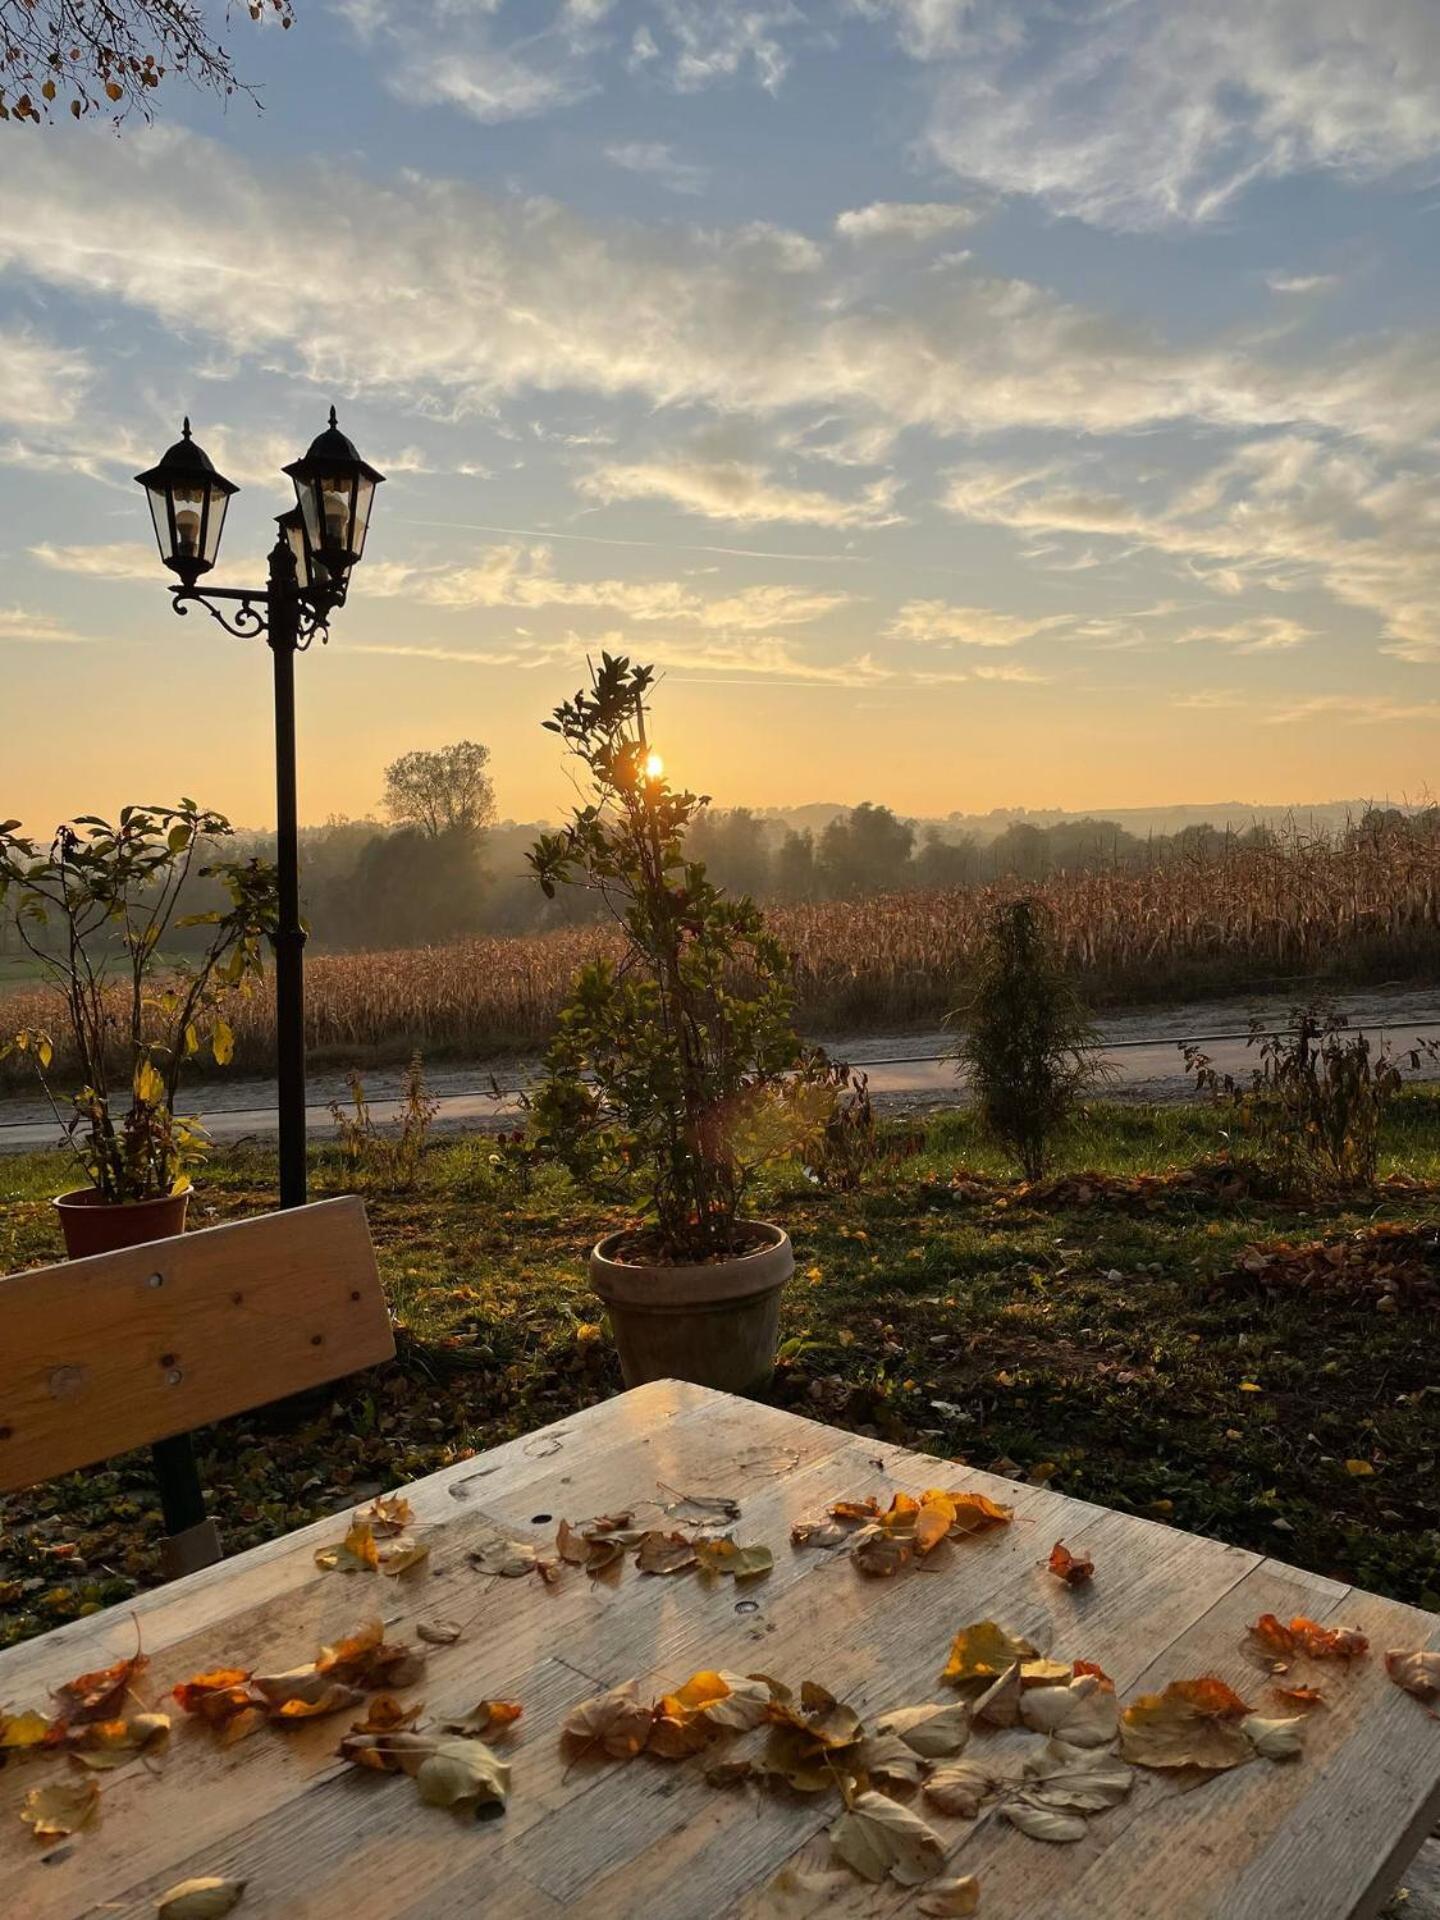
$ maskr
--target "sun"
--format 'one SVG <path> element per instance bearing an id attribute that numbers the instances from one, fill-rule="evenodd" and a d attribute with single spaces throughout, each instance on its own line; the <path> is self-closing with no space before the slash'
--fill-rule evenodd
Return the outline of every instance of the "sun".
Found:
<path id="1" fill-rule="evenodd" d="M 665 770 L 663 757 L 656 751 L 650 750 L 647 755 L 644 764 L 644 770 L 646 778 L 653 781 L 661 779 Z"/>

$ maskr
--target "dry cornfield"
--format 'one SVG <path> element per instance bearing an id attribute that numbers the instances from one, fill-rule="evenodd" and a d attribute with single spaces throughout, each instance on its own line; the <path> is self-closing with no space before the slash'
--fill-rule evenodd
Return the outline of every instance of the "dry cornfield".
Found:
<path id="1" fill-rule="evenodd" d="M 1272 848 L 1249 847 L 1142 871 L 1061 875 L 1030 889 L 1048 904 L 1066 961 L 1095 1004 L 1249 989 L 1277 990 L 1302 981 L 1357 984 L 1434 974 L 1440 959 L 1440 838 L 1418 834 L 1339 846 L 1293 840 Z M 307 965 L 307 1031 L 314 1058 L 343 1065 L 400 1057 L 417 1047 L 429 1058 L 461 1058 L 542 1045 L 580 963 L 617 943 L 609 930 L 584 927 L 522 937 L 477 938 L 443 948 L 311 957 Z M 864 899 L 772 908 L 770 923 L 794 953 L 799 1025 L 814 1036 L 938 1020 L 963 993 L 968 959 L 989 906 L 1020 889 L 1010 881 L 976 889 L 897 893 Z M 267 1070 L 274 1054 L 270 996 L 260 993 L 234 1012 L 237 1067 Z M 55 1002 L 29 988 L 0 999 L 0 1031 L 55 1022 Z M 1 1068 L 13 1082 L 24 1078 L 25 1063 L 14 1057 Z"/>

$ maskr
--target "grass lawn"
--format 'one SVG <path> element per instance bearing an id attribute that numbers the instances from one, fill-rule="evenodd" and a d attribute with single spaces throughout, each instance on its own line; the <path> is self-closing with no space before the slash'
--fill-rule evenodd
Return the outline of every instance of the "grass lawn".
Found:
<path id="1" fill-rule="evenodd" d="M 907 1147 L 854 1194 L 818 1191 L 796 1165 L 770 1179 L 755 1211 L 789 1226 L 800 1265 L 785 1308 L 784 1355 L 772 1397 L 819 1418 L 976 1465 L 1047 1480 L 1062 1491 L 1172 1522 L 1421 1604 L 1440 1608 L 1440 1404 L 1436 1310 L 1410 1295 L 1392 1312 L 1338 1287 L 1268 1294 L 1234 1269 L 1250 1244 L 1342 1238 L 1381 1222 L 1432 1227 L 1440 1215 L 1440 1096 L 1414 1091 L 1397 1103 L 1387 1127 L 1383 1172 L 1423 1181 L 1336 1203 L 1292 1205 L 1162 1181 L 1142 1191 L 1103 1184 L 1036 1197 L 1018 1194 L 961 1111 L 895 1132 Z M 493 1142 L 477 1136 L 432 1144 L 412 1192 L 365 1191 L 382 1271 L 403 1336 L 401 1359 L 314 1396 L 229 1422 L 198 1437 L 202 1474 L 228 1550 L 233 1552 L 570 1412 L 618 1389 L 618 1365 L 583 1277 L 585 1248 L 618 1220 L 548 1170 L 530 1182 L 492 1163 Z M 0 1645 L 125 1598 L 158 1577 L 159 1514 L 144 1456 L 131 1456 L 0 1502 Z M 1124 1177 L 1184 1168 L 1216 1151 L 1215 1118 L 1198 1108 L 1096 1107 L 1065 1144 L 1064 1165 Z M 61 1257 L 49 1196 L 71 1182 L 59 1157 L 0 1158 L 0 1272 Z M 273 1206 L 274 1154 L 251 1147 L 218 1155 L 192 1208 L 198 1225 Z M 315 1196 L 355 1187 L 332 1148 L 313 1154 Z"/>

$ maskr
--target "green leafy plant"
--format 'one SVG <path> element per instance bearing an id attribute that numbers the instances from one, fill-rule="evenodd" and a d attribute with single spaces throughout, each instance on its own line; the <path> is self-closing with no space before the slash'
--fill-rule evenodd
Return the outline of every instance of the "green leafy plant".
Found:
<path id="1" fill-rule="evenodd" d="M 646 736 L 646 701 L 655 677 L 651 668 L 605 654 L 591 681 L 547 721 L 583 767 L 593 797 L 578 805 L 564 831 L 542 836 L 527 857 L 547 897 L 571 882 L 596 889 L 623 933 L 623 952 L 582 967 L 547 1052 L 545 1078 L 530 1108 L 537 1138 L 589 1184 L 615 1194 L 640 1194 L 647 1220 L 636 1251 L 676 1263 L 731 1257 L 752 1244 L 741 1215 L 746 1185 L 761 1165 L 801 1144 L 822 1120 L 833 1093 L 822 1075 L 793 1073 L 802 1053 L 792 1025 L 789 959 L 749 897 L 728 898 L 684 852 L 685 835 L 705 798 L 671 788 Z"/>
<path id="2" fill-rule="evenodd" d="M 57 1045 L 49 1028 L 27 1027 L 0 1044 L 0 1056 L 15 1050 L 28 1055 L 86 1176 L 107 1202 L 143 1201 L 181 1190 L 209 1145 L 202 1129 L 173 1110 L 183 1065 L 206 1047 L 221 1066 L 230 1060 L 234 1038 L 223 1011 L 228 997 L 245 990 L 263 974 L 263 939 L 276 925 L 275 869 L 267 862 L 205 859 L 206 852 L 233 832 L 225 817 L 183 799 L 177 807 L 124 807 L 115 825 L 90 815 L 59 827 L 47 851 L 18 832 L 20 821 L 0 822 L 0 909 L 12 907 L 19 935 L 60 1004 L 82 1083 L 65 1114 L 50 1084 Z M 200 956 L 161 958 L 166 932 L 187 926 L 211 929 Z M 177 908 L 192 876 L 218 885 L 228 905 L 182 915 Z M 128 1105 L 118 1110 L 119 1089 L 128 1089 Z"/>
<path id="3" fill-rule="evenodd" d="M 1186 1070 L 1194 1077 L 1198 1091 L 1215 1099 L 1228 1113 L 1230 1138 L 1244 1138 L 1289 1187 L 1303 1187 L 1319 1182 L 1342 1186 L 1371 1186 L 1377 1177 L 1381 1125 L 1388 1107 L 1403 1087 L 1405 1070 L 1417 1071 L 1423 1057 L 1435 1061 L 1440 1052 L 1433 1042 L 1423 1043 L 1399 1055 L 1373 1050 L 1365 1033 L 1351 1030 L 1348 1017 L 1330 1002 L 1318 1000 L 1291 1010 L 1289 1029 L 1277 1031 L 1252 1018 L 1246 1043 L 1259 1061 L 1245 1076 L 1222 1072 L 1197 1045 L 1182 1047 Z"/>
<path id="4" fill-rule="evenodd" d="M 956 1052 L 988 1133 L 1017 1159 L 1026 1179 L 1039 1179 L 1046 1169 L 1052 1141 L 1086 1090 L 1104 1081 L 1104 1071 L 1094 1055 L 1095 1033 L 1060 964 L 1057 945 L 1044 905 L 1030 896 L 999 903 L 990 913 L 980 945 L 971 997 L 950 1019 L 962 1031 Z"/>

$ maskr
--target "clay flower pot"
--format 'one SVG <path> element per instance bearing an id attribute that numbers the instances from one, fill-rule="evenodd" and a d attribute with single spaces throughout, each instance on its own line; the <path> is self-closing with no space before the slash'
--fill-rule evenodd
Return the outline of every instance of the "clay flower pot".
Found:
<path id="1" fill-rule="evenodd" d="M 189 1198 L 189 1190 L 144 1201 L 117 1203 L 105 1201 L 97 1189 L 86 1187 L 57 1197 L 53 1203 L 59 1216 L 68 1256 L 74 1260 L 179 1235 L 184 1231 Z"/>
<path id="2" fill-rule="evenodd" d="M 777 1349 L 780 1292 L 794 1271 L 794 1253 L 787 1235 L 775 1226 L 741 1223 L 747 1230 L 763 1237 L 763 1244 L 735 1258 L 703 1264 L 668 1265 L 618 1258 L 627 1234 L 613 1234 L 594 1247 L 589 1260 L 591 1283 L 609 1312 L 627 1388 L 662 1379 L 679 1379 L 738 1394 L 764 1387 L 773 1373 Z"/>

